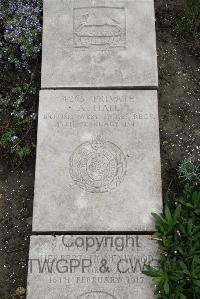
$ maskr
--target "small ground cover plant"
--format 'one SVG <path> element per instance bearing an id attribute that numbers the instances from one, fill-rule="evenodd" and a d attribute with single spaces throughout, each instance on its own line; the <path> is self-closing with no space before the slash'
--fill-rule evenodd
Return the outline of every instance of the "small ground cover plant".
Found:
<path id="1" fill-rule="evenodd" d="M 180 164 L 178 168 L 178 175 L 182 182 L 187 182 L 191 185 L 192 184 L 195 186 L 199 186 L 200 184 L 200 163 L 197 161 L 196 161 L 194 156 L 190 155 L 188 157 L 183 160 Z"/>

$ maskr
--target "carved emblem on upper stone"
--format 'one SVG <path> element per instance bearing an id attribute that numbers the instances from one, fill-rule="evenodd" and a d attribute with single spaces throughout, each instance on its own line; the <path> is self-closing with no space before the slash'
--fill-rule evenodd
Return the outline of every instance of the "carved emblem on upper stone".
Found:
<path id="1" fill-rule="evenodd" d="M 125 10 L 124 8 L 104 7 L 92 7 L 88 8 L 74 8 L 74 48 L 93 48 L 99 50 L 103 50 L 107 48 L 125 47 L 126 43 L 126 25 Z"/>
<path id="2" fill-rule="evenodd" d="M 127 167 L 127 163 L 126 158 L 124 154 L 118 146 L 111 142 L 107 141 L 98 138 L 93 141 L 88 141 L 83 143 L 75 149 L 70 158 L 69 165 L 70 174 L 75 183 L 80 187 L 85 190 L 89 192 L 96 193 L 100 193 L 107 192 L 117 187 L 123 180 L 126 173 Z"/>

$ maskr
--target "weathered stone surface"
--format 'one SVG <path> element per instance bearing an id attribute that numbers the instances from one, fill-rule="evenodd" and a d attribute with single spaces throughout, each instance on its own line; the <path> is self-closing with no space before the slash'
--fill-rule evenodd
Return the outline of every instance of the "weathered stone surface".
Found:
<path id="1" fill-rule="evenodd" d="M 97 235 L 83 236 L 79 235 L 73 236 L 66 235 L 66 236 L 31 236 L 29 263 L 28 288 L 27 299 L 131 299 L 154 299 L 154 286 L 151 279 L 142 273 L 146 264 L 158 267 L 158 251 L 156 242 L 150 240 L 150 236 L 141 236 Z"/>
<path id="2" fill-rule="evenodd" d="M 162 207 L 161 190 L 159 132 L 157 98 L 157 91 L 99 90 L 65 91 L 42 91 L 40 98 L 38 134 L 33 225 L 33 231 L 149 231 L 154 229 L 151 212 L 160 212 Z"/>
<path id="3" fill-rule="evenodd" d="M 157 87 L 158 82 L 157 77 L 157 63 L 154 10 L 154 0 L 148 0 L 55 0 L 44 0 L 43 52 L 42 67 L 42 88 L 65 87 L 121 87 L 148 86 Z"/>

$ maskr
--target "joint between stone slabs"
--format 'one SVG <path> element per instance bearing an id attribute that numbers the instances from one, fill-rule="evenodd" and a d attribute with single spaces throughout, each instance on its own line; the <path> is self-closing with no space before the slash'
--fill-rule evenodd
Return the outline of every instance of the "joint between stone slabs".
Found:
<path id="1" fill-rule="evenodd" d="M 44 87 L 46 88 L 41 87 L 41 90 L 44 91 L 49 91 L 54 90 L 52 91 L 61 90 L 122 90 L 120 91 L 126 90 L 135 91 L 133 90 L 138 90 L 142 91 L 147 90 L 157 91 L 158 90 L 158 86 L 130 86 L 112 87 L 78 87 L 72 86 L 74 87 Z"/>
<path id="2" fill-rule="evenodd" d="M 74 235 L 78 235 L 82 236 L 87 235 L 125 235 L 143 235 L 141 236 L 151 235 L 151 236 L 157 231 L 32 231 L 31 236 L 38 236 L 42 235 L 45 236 L 54 236 L 69 235 L 73 236 Z"/>

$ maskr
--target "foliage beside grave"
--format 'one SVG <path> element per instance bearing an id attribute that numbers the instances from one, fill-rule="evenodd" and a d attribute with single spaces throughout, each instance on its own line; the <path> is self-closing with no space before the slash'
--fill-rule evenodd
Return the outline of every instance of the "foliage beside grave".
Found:
<path id="1" fill-rule="evenodd" d="M 153 240 L 158 240 L 161 254 L 159 270 L 150 266 L 147 267 L 146 274 L 152 277 L 157 287 L 158 299 L 196 299 L 200 298 L 200 212 L 200 191 L 194 191 L 199 190 L 200 182 L 200 163 L 195 161 L 193 157 L 189 157 L 181 163 L 178 169 L 179 176 L 186 185 L 181 196 L 176 196 L 174 200 L 169 196 L 167 196 L 163 215 L 153 214 L 157 231 L 153 236 Z"/>
<path id="2" fill-rule="evenodd" d="M 42 15 L 42 0 L 2 0 L 0 3 L 0 58 L 1 78 L 4 73 L 14 73 L 14 81 L 5 86 L 1 86 L 0 99 L 1 126 L 0 135 L 0 153 L 8 158 L 11 154 L 14 157 L 22 158 L 29 155 L 35 146 L 35 139 L 34 134 L 37 116 L 37 83 L 40 77 L 39 71 L 39 65 L 38 58 L 40 57 L 41 47 Z M 15 81 L 18 77 L 21 79 Z"/>
<path id="3" fill-rule="evenodd" d="M 200 1 L 198 0 L 184 0 L 183 8 L 181 14 L 180 18 L 177 23 L 177 32 L 187 39 L 188 42 L 189 40 L 194 51 L 197 55 L 200 55 Z"/>
<path id="4" fill-rule="evenodd" d="M 41 21 L 42 4 L 41 0 L 2 0 L 0 3 L 0 15 L 1 29 L 0 52 L 0 63 L 5 64 L 9 63 L 14 65 L 18 70 L 24 68 L 30 73 L 30 64 L 31 60 L 36 58 L 41 48 L 41 34 L 42 30 Z"/>

